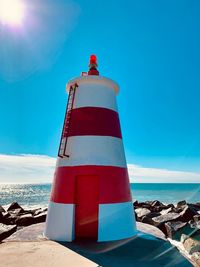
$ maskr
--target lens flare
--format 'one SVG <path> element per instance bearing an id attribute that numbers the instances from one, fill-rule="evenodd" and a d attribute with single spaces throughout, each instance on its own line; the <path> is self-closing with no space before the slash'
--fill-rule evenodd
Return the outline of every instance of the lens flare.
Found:
<path id="1" fill-rule="evenodd" d="M 23 21 L 25 13 L 25 7 L 23 2 L 21 1 L 23 0 L 0 0 L 0 22 L 3 24 L 11 25 L 18 26 L 16 25 L 21 25 Z"/>

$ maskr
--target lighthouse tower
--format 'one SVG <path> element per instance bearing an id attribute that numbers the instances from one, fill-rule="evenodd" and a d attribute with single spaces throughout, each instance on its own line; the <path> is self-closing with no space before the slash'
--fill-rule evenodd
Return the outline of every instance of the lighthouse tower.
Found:
<path id="1" fill-rule="evenodd" d="M 116 99 L 119 89 L 118 85 L 110 79 L 100 76 L 97 67 L 97 60 L 95 54 L 90 57 L 89 71 L 76 78 L 69 81 L 67 85 L 67 90 L 69 94 L 68 101 L 62 134 L 60 144 L 48 212 L 45 230 L 45 235 L 50 239 L 60 241 L 71 241 L 82 238 L 91 239 L 98 241 L 105 241 L 118 240 L 132 237 L 136 234 L 136 230 L 134 214 L 126 162 L 118 113 Z"/>

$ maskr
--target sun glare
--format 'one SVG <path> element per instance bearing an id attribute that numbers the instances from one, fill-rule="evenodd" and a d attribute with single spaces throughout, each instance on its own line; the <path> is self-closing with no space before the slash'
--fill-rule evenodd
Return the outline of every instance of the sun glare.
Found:
<path id="1" fill-rule="evenodd" d="M 19 25 L 23 22 L 25 10 L 24 3 L 23 4 L 22 0 L 0 0 L 0 22 L 4 24 L 15 25 Z"/>

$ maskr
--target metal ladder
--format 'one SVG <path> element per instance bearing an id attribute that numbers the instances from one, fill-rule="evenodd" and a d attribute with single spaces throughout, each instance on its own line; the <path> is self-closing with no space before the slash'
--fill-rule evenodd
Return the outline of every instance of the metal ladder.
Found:
<path id="1" fill-rule="evenodd" d="M 58 157 L 62 157 L 61 158 L 65 157 L 69 157 L 69 156 L 66 152 L 67 145 L 67 141 L 69 132 L 71 117 L 74 101 L 76 89 L 78 86 L 79 85 L 75 84 L 74 85 L 70 87 L 68 100 L 66 110 L 64 122 L 59 148 L 58 153 Z"/>

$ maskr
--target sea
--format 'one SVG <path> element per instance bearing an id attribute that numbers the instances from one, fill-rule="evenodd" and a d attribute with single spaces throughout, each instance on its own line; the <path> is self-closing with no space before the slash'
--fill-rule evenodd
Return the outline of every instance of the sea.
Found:
<path id="1" fill-rule="evenodd" d="M 157 183 L 151 183 L 146 184 L 143 183 L 139 184 L 130 184 L 133 201 L 137 200 L 141 202 L 149 200 L 158 200 L 164 203 L 177 203 L 178 201 L 185 200 L 189 203 L 193 203 L 200 202 L 200 184 L 191 184 L 182 183 L 184 184 L 164 183 L 159 184 Z M 7 207 L 11 202 L 17 201 L 21 205 L 26 208 L 43 207 L 47 207 L 48 205 L 51 189 L 51 184 L 0 184 L 0 205 Z"/>

